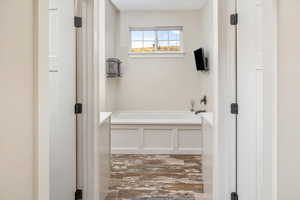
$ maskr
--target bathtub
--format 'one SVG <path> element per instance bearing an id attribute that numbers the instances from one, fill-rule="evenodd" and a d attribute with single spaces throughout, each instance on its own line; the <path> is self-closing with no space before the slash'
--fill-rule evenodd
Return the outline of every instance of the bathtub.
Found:
<path id="1" fill-rule="evenodd" d="M 147 112 L 120 112 L 112 114 L 111 123 L 111 151 L 115 154 L 201 154 L 203 147 L 202 140 L 203 142 L 202 123 L 203 121 L 201 115 L 196 115 L 190 112 L 175 112 L 171 111 L 165 112 L 153 112 L 155 111 Z"/>

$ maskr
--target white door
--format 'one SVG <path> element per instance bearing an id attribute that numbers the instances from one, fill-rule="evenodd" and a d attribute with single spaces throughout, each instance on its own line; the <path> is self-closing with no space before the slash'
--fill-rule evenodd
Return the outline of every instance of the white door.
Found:
<path id="1" fill-rule="evenodd" d="M 50 109 L 50 200 L 73 200 L 76 189 L 76 117 L 74 113 L 74 109 L 76 93 L 76 81 L 75 42 L 74 13 L 74 0 L 50 0 L 49 5 L 49 80 L 50 90 L 49 103 L 51 104 Z"/>
<path id="2" fill-rule="evenodd" d="M 262 107 L 263 103 L 262 94 L 263 83 L 262 46 L 262 42 L 261 38 L 262 34 L 262 0 L 257 0 L 255 1 L 238 1 L 237 8 L 238 14 L 239 16 L 237 42 L 237 61 L 238 66 L 237 73 L 238 77 L 237 86 L 237 90 L 239 109 L 238 119 L 237 123 L 238 127 L 238 169 L 238 191 L 239 199 L 248 200 L 261 200 L 262 176 L 262 172 L 263 168 L 262 163 L 262 146 L 263 142 L 262 123 Z"/>
<path id="3" fill-rule="evenodd" d="M 237 192 L 240 200 L 262 200 L 262 190 L 263 164 L 262 160 L 263 150 L 263 131 L 262 133 L 263 105 L 263 76 L 264 70 L 262 62 L 263 61 L 262 48 L 262 0 L 249 1 L 231 0 L 220 1 L 220 10 L 222 10 L 220 20 L 222 26 L 219 43 L 221 52 L 219 74 L 219 83 L 221 89 L 219 93 L 220 110 L 219 115 L 219 128 L 220 132 L 219 137 L 220 143 L 219 148 L 222 166 L 222 172 L 218 174 L 221 186 L 220 185 L 219 199 L 230 199 L 230 192 Z M 230 104 L 235 102 L 236 96 L 239 107 L 239 112 L 235 120 L 236 115 L 230 114 Z M 236 12 L 238 13 L 238 22 L 237 26 L 230 25 L 229 16 Z M 237 30 L 237 39 L 236 37 L 235 30 Z M 237 74 L 237 80 L 234 79 Z M 236 61 L 237 63 L 237 72 L 236 69 Z M 237 131 L 237 139 L 235 135 Z"/>

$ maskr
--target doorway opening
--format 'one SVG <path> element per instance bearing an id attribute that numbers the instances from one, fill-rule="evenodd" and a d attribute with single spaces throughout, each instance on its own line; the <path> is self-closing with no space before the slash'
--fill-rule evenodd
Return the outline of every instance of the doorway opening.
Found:
<path id="1" fill-rule="evenodd" d="M 112 119 L 109 119 L 109 117 L 106 116 L 110 116 L 110 111 L 116 112 L 107 106 L 110 106 L 111 102 L 109 100 L 116 100 L 117 98 L 114 98 L 114 96 L 110 96 L 111 95 L 110 91 L 112 91 L 111 88 L 109 88 L 111 86 L 109 82 L 112 82 L 113 80 L 106 77 L 106 56 L 101 54 L 104 52 L 102 48 L 102 53 L 98 54 L 98 56 L 95 56 L 95 63 L 99 62 L 97 67 L 93 68 L 95 70 L 93 71 L 95 74 L 97 74 L 98 70 L 100 70 L 101 73 L 99 73 L 101 77 L 94 77 L 94 79 L 89 83 L 91 87 L 91 93 L 95 94 L 95 96 L 97 96 L 99 86 L 101 90 L 100 91 L 101 93 L 100 96 L 102 98 L 100 102 L 100 107 L 101 109 L 99 109 L 101 112 L 100 118 L 100 122 L 105 121 L 105 123 L 114 123 L 113 117 Z M 143 154 L 146 154 L 148 150 L 148 154 L 152 151 L 157 151 L 157 147 L 170 152 L 169 155 L 172 155 L 172 151 L 174 152 L 174 148 L 172 149 L 172 147 L 175 147 L 170 145 L 170 143 L 163 143 L 169 145 L 167 149 L 164 146 L 153 146 L 153 143 L 147 144 L 146 148 L 144 146 L 140 146 L 141 143 L 138 142 L 144 142 L 145 145 L 147 142 L 151 142 L 151 140 L 149 140 L 145 142 L 144 140 L 135 141 L 136 138 L 131 138 L 129 142 L 125 144 L 131 144 L 130 142 L 137 142 L 135 143 L 136 147 L 140 148 L 146 151 L 143 152 Z M 139 130 L 137 131 L 140 134 L 141 130 L 147 131 L 140 135 L 146 136 L 145 138 L 142 139 L 145 139 L 146 137 L 149 136 L 148 139 L 151 138 L 152 136 L 159 135 L 159 139 L 162 138 L 162 141 L 167 141 L 167 140 L 163 140 L 164 138 L 160 137 L 160 133 L 156 132 L 157 130 L 161 130 L 161 127 L 159 127 L 154 129 L 155 131 L 152 131 L 153 129 L 151 130 L 152 132 L 149 132 L 149 127 L 142 127 L 142 128 L 138 127 L 137 128 L 127 127 L 126 128 L 132 131 L 132 130 Z M 227 188 L 221 188 L 226 190 L 226 196 L 231 193 L 230 192 L 234 191 L 234 186 L 232 187 L 235 184 L 230 180 L 233 179 L 235 176 L 231 176 L 227 179 L 222 174 L 217 176 L 219 176 L 214 178 L 213 180 L 225 178 L 228 185 L 224 187 L 227 187 Z M 123 146 L 123 149 L 119 149 L 117 148 L 113 149 L 113 146 L 110 147 L 110 145 L 104 144 L 108 146 L 105 146 L 104 150 L 106 152 L 114 151 L 120 154 L 120 152 L 117 151 L 124 151 L 124 147 L 128 149 L 125 149 L 129 152 L 131 151 L 132 153 L 129 154 L 136 153 L 137 149 L 135 149 L 132 146 Z M 91 140 L 94 140 L 96 136 L 90 136 L 88 137 L 89 143 L 91 148 L 88 148 L 88 150 L 85 150 L 85 153 L 87 153 L 88 156 L 94 157 L 94 150 L 96 149 L 99 150 L 97 146 L 98 144 L 91 142 Z M 95 44 L 95 46 L 101 47 L 101 44 L 103 45 L 104 41 L 106 40 L 106 36 L 110 34 L 106 34 L 100 31 L 100 28 L 99 27 L 95 28 L 97 30 L 96 33 L 99 40 L 98 39 L 96 43 L 101 43 L 101 44 Z M 129 113 L 118 113 L 122 115 L 117 115 L 118 118 L 117 119 L 123 120 L 121 123 L 124 123 L 124 119 L 126 119 L 126 117 L 131 117 L 140 119 L 145 116 L 136 117 L 135 114 L 145 114 L 145 113 L 129 112 Z M 128 48 L 126 49 L 126 54 L 120 54 L 124 56 L 125 55 L 131 58 L 127 60 L 131 60 L 130 62 L 127 63 L 131 64 L 130 62 L 132 62 L 133 59 L 137 59 L 135 61 L 140 63 L 141 59 L 145 59 L 147 56 L 143 55 L 136 56 L 136 55 L 129 56 L 130 54 L 128 53 L 129 50 Z M 219 147 L 211 146 L 212 150 L 215 153 L 215 152 L 221 151 L 221 149 L 224 150 L 225 153 L 227 151 L 228 154 L 225 155 L 234 155 L 234 150 L 232 150 L 233 146 L 229 145 L 227 146 L 229 148 L 229 151 L 233 151 L 228 153 L 228 150 L 222 148 L 218 149 Z M 119 125 L 122 125 L 122 126 L 126 124 L 117 124 L 120 123 L 115 121 L 115 124 L 113 124 L 113 126 L 109 125 L 104 128 L 105 126 L 102 126 L 100 127 L 101 130 L 100 131 L 102 133 L 104 129 L 110 130 L 110 129 L 120 129 L 121 127 Z M 105 166 L 106 169 L 108 169 L 108 171 L 105 172 L 105 170 L 103 171 L 104 172 L 104 176 L 101 176 L 101 180 L 98 180 L 97 184 L 105 185 L 106 183 L 105 181 L 108 182 L 109 179 L 108 178 L 106 180 L 105 177 L 109 175 L 109 166 Z M 100 179 L 98 172 L 96 172 L 98 169 L 97 167 L 102 168 L 100 166 L 93 167 L 93 170 L 89 170 L 88 173 L 90 173 L 90 181 L 92 178 L 91 177 L 96 177 L 96 179 Z M 87 110 L 91 111 L 90 113 L 95 114 L 94 116 L 98 116 L 98 112 L 97 106 L 99 106 L 96 99 L 96 103 L 95 104 L 91 104 L 92 105 L 90 109 L 87 109 Z M 96 158 L 92 159 L 94 163 L 90 163 L 89 166 L 94 166 L 94 164 L 96 165 L 101 165 L 101 162 L 98 163 L 99 160 L 103 160 L 103 157 L 100 158 L 100 156 L 103 156 L 103 154 L 95 155 Z M 230 106 L 229 105 L 232 103 L 232 99 L 229 100 L 229 101 L 225 101 L 222 104 L 227 104 L 225 105 L 226 108 L 224 109 L 227 116 L 228 117 L 228 113 L 230 113 Z M 166 127 L 163 127 L 166 134 L 162 136 L 168 136 L 173 134 L 176 135 L 175 131 L 173 132 L 173 130 L 172 127 L 168 127 L 166 132 Z M 138 83 L 141 84 L 143 82 L 143 78 L 151 75 L 151 71 L 149 71 L 149 73 L 145 73 L 143 76 L 140 77 L 139 76 L 135 76 L 137 79 Z M 228 25 L 228 13 L 231 13 L 232 10 L 228 9 L 230 11 L 226 12 L 226 15 L 224 14 L 224 22 L 221 23 Z M 226 166 L 228 171 L 231 171 L 234 172 L 232 165 L 234 165 L 234 162 L 231 162 L 232 159 L 230 160 L 231 164 L 226 163 Z M 119 80 L 120 83 L 116 84 L 114 87 L 116 86 L 116 88 L 120 86 L 118 84 L 123 84 L 121 82 L 124 82 L 126 75 L 125 73 L 123 75 Z M 90 184 L 89 188 L 93 188 L 91 190 L 93 190 L 95 192 L 95 190 L 97 190 L 98 186 Z M 95 121 L 98 121 L 93 119 L 93 118 L 89 118 L 94 120 L 88 120 L 89 122 L 86 123 L 90 123 L 92 124 L 91 127 L 96 126 L 94 125 Z M 219 152 L 218 158 L 213 158 L 219 161 L 225 158 L 224 157 L 220 158 L 221 155 L 222 155 L 222 152 Z M 106 24 L 102 22 L 105 22 L 105 17 L 104 18 L 99 17 L 101 15 L 98 16 L 99 18 L 97 18 L 102 24 Z M 100 86 L 99 85 L 95 87 L 93 80 L 100 80 Z M 227 144 L 232 144 L 233 141 L 232 138 L 230 139 L 231 142 L 228 142 L 229 139 L 222 138 L 222 141 L 227 141 L 228 143 Z M 180 58 L 182 55 L 177 55 L 171 59 L 179 59 L 176 61 L 180 62 Z M 213 110 L 215 111 L 219 109 L 215 109 L 216 108 L 218 103 L 215 102 L 214 105 L 212 105 Z M 101 5 L 98 8 L 95 8 L 95 10 L 102 9 L 106 7 L 104 5 Z M 155 48 L 158 48 L 158 42 L 157 39 L 154 39 L 156 46 L 154 45 Z M 101 135 L 101 138 L 96 139 L 97 141 L 104 141 L 103 135 Z M 83 179 L 84 187 L 85 187 L 86 182 L 90 182 L 86 181 L 86 177 L 84 176 Z M 126 104 L 123 104 L 123 105 L 115 107 L 117 108 L 116 111 L 118 111 L 119 108 L 122 108 L 122 106 L 126 106 Z M 126 93 L 123 93 L 125 95 L 122 97 L 127 98 L 130 95 L 130 93 L 127 94 Z M 153 105 L 151 105 L 151 102 L 147 106 L 149 106 L 149 109 L 154 109 Z M 166 82 L 169 81 L 170 76 L 166 76 L 166 78 L 164 79 Z M 259 166 L 259 164 L 255 167 L 255 170 L 261 169 L 261 166 Z M 158 89 L 165 85 L 165 82 L 159 85 L 160 87 L 155 88 Z M 141 26 L 141 25 L 135 26 L 135 28 L 146 28 Z M 223 120 L 225 117 L 223 118 L 221 116 L 216 116 L 220 121 L 221 118 Z M 105 154 L 106 159 L 109 159 L 109 153 Z M 164 60 L 166 63 L 170 62 L 170 58 Z M 170 98 L 172 100 L 176 98 L 177 96 L 170 96 Z M 148 90 L 148 94 L 152 94 L 153 92 L 152 90 Z M 216 95 L 215 97 L 219 99 L 217 101 L 220 101 L 222 99 Z M 105 191 L 105 186 L 103 192 L 101 192 L 101 194 L 105 194 L 107 191 Z M 206 129 L 205 126 L 201 127 L 201 130 L 205 130 Z M 107 138 L 104 140 L 107 141 L 107 139 L 109 139 L 110 135 L 106 135 Z M 122 43 L 122 45 L 127 46 L 129 43 Z M 169 24 L 167 24 L 159 27 L 165 27 L 168 26 Z M 93 133 L 95 131 L 96 133 L 99 130 L 95 128 L 95 130 L 93 130 Z M 127 99 L 127 101 L 121 101 L 127 103 L 131 101 Z M 130 108 L 129 111 L 135 110 L 130 107 L 127 107 Z M 94 46 L 89 46 L 90 48 L 89 49 L 93 49 Z M 127 68 L 126 70 L 132 70 L 133 68 Z M 124 67 L 130 66 L 130 65 L 124 65 L 124 62 L 123 65 Z M 219 84 L 227 83 L 220 81 Z M 156 27 L 157 25 L 151 25 L 151 27 Z M 174 45 L 176 41 L 177 44 L 178 40 L 174 40 Z M 134 102 L 134 101 L 131 102 L 136 103 L 137 106 L 139 102 Z M 162 116 L 155 116 L 156 119 Z M 95 26 L 100 26 L 97 22 Z M 241 33 L 243 30 L 242 28 L 239 30 Z M 155 59 L 151 61 L 155 64 Z M 186 47 L 186 43 L 183 43 L 185 48 Z M 231 65 L 231 67 L 235 65 L 231 65 L 232 63 L 229 63 L 229 65 Z M 121 48 L 117 49 L 117 51 L 121 50 Z M 144 65 L 142 64 L 140 65 L 142 68 Z M 258 68 L 256 69 L 258 72 L 260 69 Z M 217 138 L 220 142 L 221 138 Z M 119 158 L 114 156 L 114 158 L 116 158 L 116 160 Z M 224 87 L 225 84 L 223 85 L 218 85 Z M 189 100 L 188 100 L 188 107 L 189 108 Z M 161 155 L 156 152 L 156 155 Z M 241 177 L 241 180 L 244 179 L 244 177 Z M 252 3 L 250 7 L 253 8 Z M 94 110 L 95 113 L 92 112 L 91 110 Z M 129 32 L 129 30 L 126 30 L 127 33 Z M 208 144 L 208 143 L 203 142 L 204 144 Z M 172 25 L 172 27 L 175 27 L 175 25 Z M 184 37 L 186 37 L 185 33 L 184 33 Z M 137 40 L 137 42 L 141 42 L 141 41 Z M 150 59 L 149 55 L 147 59 Z M 151 98 L 149 97 L 150 95 L 145 97 Z M 160 114 L 166 114 L 166 113 L 160 113 Z M 219 126 L 219 124 L 216 124 L 216 126 Z M 216 138 L 213 138 L 213 140 L 216 140 Z M 155 141 L 154 144 L 158 144 Z M 222 74 L 223 72 L 221 71 L 222 69 L 219 69 L 221 71 Z M 128 38 L 128 41 L 130 41 L 130 39 Z M 167 57 L 167 56 L 162 56 L 162 57 Z M 103 93 L 103 88 L 105 92 Z M 249 162 L 244 162 L 244 164 Z M 229 69 L 230 73 L 232 72 Z M 128 73 L 125 70 L 124 72 Z M 116 90 L 119 91 L 119 88 Z M 216 121 L 216 119 L 213 120 L 213 121 Z M 214 167 L 211 168 L 211 169 L 214 169 Z M 247 16 L 251 16 L 251 15 L 247 15 Z M 249 23 L 253 25 L 253 23 Z M 177 27 L 181 25 L 177 25 Z M 168 44 L 170 41 L 168 40 Z M 245 46 L 245 44 L 241 44 Z M 105 67 L 101 67 L 101 66 L 105 66 Z M 183 73 L 179 75 L 183 75 Z M 261 76 L 257 76 L 257 77 L 261 77 Z M 165 95 L 163 93 L 160 94 Z M 168 110 L 172 107 L 168 108 Z M 244 118 L 244 122 L 246 118 Z M 220 126 L 223 128 L 224 126 Z M 119 134 L 117 132 L 114 133 Z M 177 135 L 181 135 L 177 133 Z M 133 135 L 133 134 L 129 134 L 129 135 Z M 251 159 L 255 157 L 251 157 Z M 204 187 L 204 191 L 205 191 L 205 187 Z M 97 4 L 94 5 L 98 6 Z M 229 43 L 231 44 L 232 41 Z M 240 11 L 243 11 L 243 10 L 240 10 Z M 146 27 L 149 28 L 149 26 Z M 246 31 L 244 31 L 244 34 Z M 229 36 L 229 39 L 231 36 Z M 144 40 L 143 40 L 143 43 L 144 43 Z M 98 67 L 101 69 L 98 69 Z M 104 97 L 103 94 L 105 94 Z M 228 94 L 225 94 L 225 96 Z M 112 101 L 112 103 L 115 103 Z M 255 110 L 254 107 L 253 110 Z M 97 119 L 97 117 L 94 118 Z M 232 123 L 229 123 L 227 125 Z M 246 127 L 246 126 L 243 126 L 243 127 Z M 187 129 L 186 127 L 184 129 Z M 148 135 L 151 134 L 151 136 Z M 254 143 L 251 143 L 251 145 Z M 196 149 L 197 149 L 197 146 L 196 146 Z M 203 148 L 206 146 L 203 146 Z M 245 152 L 242 152 L 242 153 L 245 153 Z M 244 157 L 244 160 L 246 157 Z M 256 177 L 255 175 L 253 177 Z M 251 179 L 251 181 L 254 181 Z M 243 193 L 243 191 L 240 192 Z M 239 48 L 241 48 L 241 46 Z M 226 72 L 224 74 L 226 74 Z M 145 123 L 145 121 L 143 123 Z M 177 137 L 175 137 L 173 139 Z M 113 138 L 111 138 L 113 140 Z M 112 147 L 112 149 L 110 149 Z M 230 182 L 230 184 L 228 182 Z M 209 183 L 207 185 L 209 185 Z M 157 105 L 159 104 L 156 104 Z"/>
<path id="2" fill-rule="evenodd" d="M 100 39 L 98 49 L 101 49 L 100 74 L 100 110 L 103 116 L 108 115 L 107 120 L 103 117 L 106 128 L 102 128 L 102 137 L 110 137 L 110 152 L 105 151 L 106 158 L 110 153 L 111 163 L 111 169 L 107 184 L 109 188 L 106 198 L 111 199 L 166 198 L 191 199 L 211 199 L 213 195 L 213 172 L 214 131 L 212 114 L 217 105 L 214 99 L 214 91 L 217 67 L 216 55 L 218 51 L 215 47 L 218 34 L 211 34 L 215 31 L 214 15 L 216 11 L 213 6 L 213 1 L 191 1 L 187 3 L 182 2 L 136 1 L 131 5 L 123 1 L 106 0 L 104 7 L 104 13 L 98 19 L 99 26 L 104 29 L 98 30 Z M 105 167 L 101 173 L 108 174 Z M 103 50 L 103 41 L 106 46 Z M 105 27 L 101 26 L 105 21 Z"/>

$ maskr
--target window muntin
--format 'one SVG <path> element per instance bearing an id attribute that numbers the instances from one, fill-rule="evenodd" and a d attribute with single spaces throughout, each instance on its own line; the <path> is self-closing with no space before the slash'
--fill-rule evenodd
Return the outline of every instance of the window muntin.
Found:
<path id="1" fill-rule="evenodd" d="M 157 27 L 153 28 L 132 28 L 130 29 L 131 43 L 130 53 L 169 53 L 167 52 L 174 53 L 183 51 L 182 38 L 182 32 L 183 28 L 181 27 Z"/>

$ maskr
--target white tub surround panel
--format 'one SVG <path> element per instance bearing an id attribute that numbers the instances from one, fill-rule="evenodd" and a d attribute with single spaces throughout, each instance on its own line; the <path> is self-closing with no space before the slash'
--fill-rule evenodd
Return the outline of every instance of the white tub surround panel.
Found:
<path id="1" fill-rule="evenodd" d="M 211 127 L 213 127 L 214 121 L 214 116 L 212 112 L 208 112 L 204 113 L 201 113 L 200 115 L 202 119 L 203 123 L 204 123 L 210 126 Z"/>
<path id="2" fill-rule="evenodd" d="M 132 124 L 133 125 L 112 125 L 111 135 L 112 137 L 112 153 L 117 154 L 202 154 L 202 136 L 201 125 L 154 125 L 146 125 L 140 124 L 136 125 Z"/>
<path id="3" fill-rule="evenodd" d="M 213 133 L 213 114 L 211 113 L 206 113 L 202 115 L 203 121 L 202 127 L 203 137 L 203 151 L 202 155 L 203 161 L 202 165 L 203 171 L 203 178 L 205 186 L 205 199 L 213 199 L 213 176 L 214 178 L 213 170 L 215 166 L 214 159 L 214 137 L 215 137 Z"/>
<path id="4" fill-rule="evenodd" d="M 95 164 L 95 181 L 96 185 L 95 192 L 96 199 L 104 199 L 108 192 L 109 181 L 110 167 L 110 137 L 111 117 L 110 119 L 111 113 L 109 112 L 101 112 L 100 115 L 100 127 L 99 132 L 95 137 L 95 158 L 94 156 Z"/>
<path id="5" fill-rule="evenodd" d="M 112 114 L 111 112 L 100 112 L 100 124 L 101 126 L 104 122 L 105 123 L 106 120 L 110 120 L 110 118 Z"/>
<path id="6" fill-rule="evenodd" d="M 112 141 L 111 145 L 112 149 L 112 153 L 123 154 L 202 154 L 202 129 L 201 131 L 202 117 L 189 112 L 122 112 L 113 116 L 111 133 Z"/>

